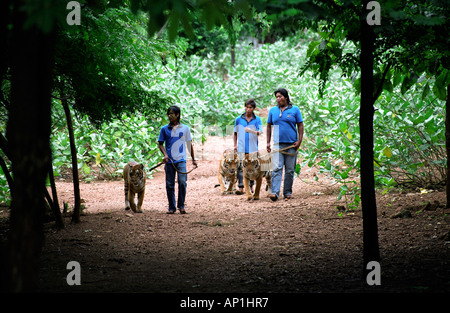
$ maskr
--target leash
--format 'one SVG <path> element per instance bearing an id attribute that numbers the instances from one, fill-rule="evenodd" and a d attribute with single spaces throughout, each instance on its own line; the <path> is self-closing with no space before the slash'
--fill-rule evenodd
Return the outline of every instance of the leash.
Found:
<path id="1" fill-rule="evenodd" d="M 199 166 L 195 166 L 194 168 L 187 172 L 183 172 L 178 170 L 175 166 L 174 163 L 171 162 L 171 163 L 176 171 L 179 173 L 184 174 L 188 174 L 198 167 Z M 158 164 L 149 169 L 149 171 L 151 171 L 155 169 L 165 163 L 163 162 L 159 162 Z"/>
<path id="2" fill-rule="evenodd" d="M 296 145 L 292 145 L 278 150 L 274 150 L 266 154 L 264 154 L 264 156 L 272 154 L 277 152 L 281 152 L 283 154 L 292 156 L 296 154 L 298 150 L 298 147 L 295 152 L 292 153 L 284 152 L 284 150 L 288 150 L 288 149 L 296 147 L 294 146 Z"/>
<path id="3" fill-rule="evenodd" d="M 149 169 L 149 171 L 151 171 L 155 169 L 161 165 L 165 163 L 162 162 L 159 162 L 158 164 Z"/>
<path id="4" fill-rule="evenodd" d="M 198 167 L 199 166 L 196 166 L 189 171 L 187 172 L 182 172 L 178 170 L 175 166 L 173 162 L 171 162 L 171 163 L 176 171 L 181 174 L 188 174 Z"/>

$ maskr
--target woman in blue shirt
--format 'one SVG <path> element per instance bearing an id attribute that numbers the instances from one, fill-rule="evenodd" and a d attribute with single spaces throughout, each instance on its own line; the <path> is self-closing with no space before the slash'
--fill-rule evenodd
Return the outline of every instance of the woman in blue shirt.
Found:
<path id="1" fill-rule="evenodd" d="M 293 147 L 282 151 L 288 154 L 280 152 L 274 152 L 272 157 L 273 163 L 272 184 L 270 198 L 275 202 L 280 195 L 281 182 L 283 167 L 285 170 L 283 192 L 284 197 L 288 199 L 292 199 L 292 188 L 297 156 L 297 152 L 303 140 L 303 119 L 299 108 L 291 104 L 287 90 L 282 87 L 274 92 L 276 99 L 278 105 L 270 109 L 267 122 L 267 151 L 271 153 L 271 138 L 273 129 L 273 141 L 275 150 L 279 150 L 293 145 Z"/>

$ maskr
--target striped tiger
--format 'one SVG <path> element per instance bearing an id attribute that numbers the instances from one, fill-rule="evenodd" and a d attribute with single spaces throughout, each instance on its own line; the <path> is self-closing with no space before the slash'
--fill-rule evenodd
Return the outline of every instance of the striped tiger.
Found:
<path id="1" fill-rule="evenodd" d="M 234 151 L 230 149 L 226 149 L 223 153 L 219 166 L 218 173 L 218 179 L 222 194 L 229 194 L 233 193 L 233 189 L 235 184 L 237 180 L 238 156 Z"/>
<path id="2" fill-rule="evenodd" d="M 142 206 L 145 192 L 146 174 L 144 170 L 144 166 L 134 161 L 132 161 L 125 165 L 123 172 L 124 181 L 125 185 L 124 187 L 125 195 L 125 202 L 126 210 L 130 209 L 134 212 L 138 213 L 142 213 Z M 138 196 L 138 202 L 136 208 L 135 199 L 135 194 L 139 195 Z"/>
<path id="3" fill-rule="evenodd" d="M 263 178 L 266 177 L 266 191 L 271 188 L 272 166 L 272 157 L 270 153 L 267 157 L 260 157 L 258 152 L 246 154 L 242 162 L 243 168 L 244 184 L 247 200 L 258 200 L 262 183 Z M 254 193 L 252 194 L 249 187 L 249 181 L 253 179 L 256 183 Z"/>

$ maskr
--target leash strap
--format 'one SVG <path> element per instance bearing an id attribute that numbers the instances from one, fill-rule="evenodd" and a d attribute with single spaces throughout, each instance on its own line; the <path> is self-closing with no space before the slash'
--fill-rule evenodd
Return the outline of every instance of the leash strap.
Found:
<path id="1" fill-rule="evenodd" d="M 176 171 L 181 174 L 188 174 L 198 167 L 199 166 L 196 166 L 189 171 L 187 172 L 182 172 L 178 170 L 175 166 L 173 162 L 171 162 L 171 163 Z"/>
<path id="2" fill-rule="evenodd" d="M 294 155 L 297 153 L 298 149 L 294 152 L 292 153 L 284 152 L 284 150 L 288 150 L 288 149 L 296 147 L 293 145 L 277 150 L 271 151 L 271 152 L 266 154 L 266 155 L 271 154 L 278 152 L 281 152 L 282 154 L 289 155 L 293 156 Z"/>
<path id="3" fill-rule="evenodd" d="M 188 174 L 198 167 L 199 166 L 195 166 L 194 168 L 187 172 L 182 172 L 177 169 L 174 164 L 174 163 L 171 162 L 171 163 L 176 171 L 179 173 L 184 174 Z M 165 163 L 163 162 L 159 162 L 158 164 L 149 169 L 149 171 L 151 171 L 155 169 Z"/>

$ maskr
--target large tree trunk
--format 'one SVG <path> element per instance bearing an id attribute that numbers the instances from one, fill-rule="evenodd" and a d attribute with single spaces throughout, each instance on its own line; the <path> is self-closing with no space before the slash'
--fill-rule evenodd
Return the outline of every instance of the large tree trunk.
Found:
<path id="1" fill-rule="evenodd" d="M 374 144 L 373 134 L 374 100 L 373 59 L 374 43 L 374 34 L 372 29 L 367 23 L 364 13 L 361 18 L 361 93 L 360 116 L 361 160 L 361 197 L 363 220 L 363 251 L 364 267 L 363 272 L 367 275 L 368 271 L 366 268 L 368 262 L 373 261 L 379 262 L 380 258 L 378 239 L 377 216 L 374 176 L 374 166 L 373 162 L 374 158 L 373 148 Z M 364 2 L 363 13 L 367 5 L 367 0 L 362 3 Z"/>
<path id="2" fill-rule="evenodd" d="M 74 136 L 72 119 L 69 106 L 66 99 L 62 99 L 62 105 L 64 109 L 68 128 L 70 144 L 72 160 L 72 167 L 74 191 L 74 195 L 75 201 L 72 218 L 71 223 L 79 223 L 80 221 L 81 202 L 79 184 L 78 166 L 77 159 L 77 153 Z"/>
<path id="3" fill-rule="evenodd" d="M 10 218 L 10 232 L 8 240 L 6 265 L 5 272 L 6 290 L 12 292 L 35 291 L 37 287 L 39 263 L 43 240 L 42 218 L 45 206 L 43 192 L 50 162 L 50 147 L 49 143 L 51 123 L 50 111 L 51 103 L 51 85 L 53 46 L 53 35 L 44 33 L 32 26 L 24 30 L 24 24 L 28 18 L 23 8 L 27 4 L 23 1 L 15 1 L 14 8 L 11 62 L 11 105 L 7 129 L 7 137 L 14 180 L 14 187 L 11 194 L 12 198 Z"/>

